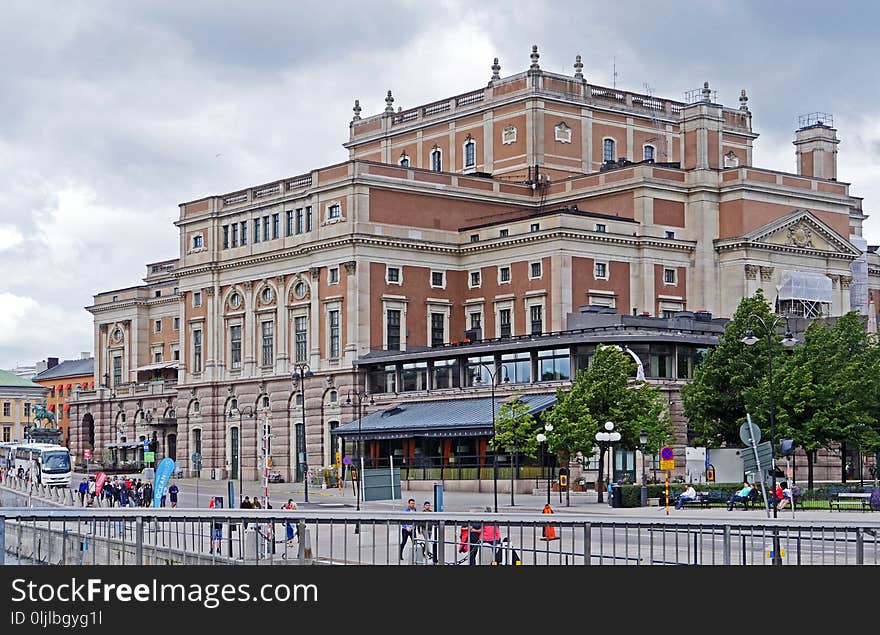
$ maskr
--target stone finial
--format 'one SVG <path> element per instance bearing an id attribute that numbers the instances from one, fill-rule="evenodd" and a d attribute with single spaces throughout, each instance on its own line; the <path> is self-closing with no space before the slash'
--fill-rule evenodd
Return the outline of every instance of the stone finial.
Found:
<path id="1" fill-rule="evenodd" d="M 499 58 L 495 57 L 492 65 L 491 66 L 492 73 L 491 80 L 492 82 L 500 80 L 500 73 L 501 67 L 499 63 Z"/>
<path id="2" fill-rule="evenodd" d="M 583 71 L 583 66 L 581 54 L 577 54 L 575 59 L 574 68 L 575 69 L 574 78 L 580 80 L 584 80 Z"/>
<path id="3" fill-rule="evenodd" d="M 360 114 L 362 110 L 358 99 L 355 99 L 353 109 L 354 115 L 352 121 L 357 121 L 361 120 Z"/>
<path id="4" fill-rule="evenodd" d="M 739 99 L 740 105 L 740 110 L 743 111 L 748 112 L 748 103 L 749 99 L 745 89 L 742 89 Z"/>
<path id="5" fill-rule="evenodd" d="M 393 104 L 394 100 L 391 90 L 388 90 L 385 99 L 386 106 L 385 113 L 393 114 L 394 112 Z"/>
<path id="6" fill-rule="evenodd" d="M 536 71 L 541 69 L 538 62 L 540 56 L 538 52 L 538 46 L 533 44 L 532 49 L 530 56 L 531 60 L 530 70 Z"/>
<path id="7" fill-rule="evenodd" d="M 703 85 L 702 91 L 702 99 L 707 102 L 711 101 L 711 91 L 709 87 L 709 82 L 705 81 Z"/>

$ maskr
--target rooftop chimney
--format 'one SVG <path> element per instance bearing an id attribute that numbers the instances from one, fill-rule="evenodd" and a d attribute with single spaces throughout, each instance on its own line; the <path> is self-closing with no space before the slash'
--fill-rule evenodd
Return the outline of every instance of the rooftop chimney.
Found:
<path id="1" fill-rule="evenodd" d="M 830 113 L 816 112 L 800 116 L 796 138 L 793 143 L 796 147 L 797 175 L 835 180 L 837 176 L 837 146 L 840 142 L 836 135 L 837 130 L 833 126 L 833 117 Z"/>
<path id="2" fill-rule="evenodd" d="M 59 362 L 59 358 L 55 357 L 48 357 L 47 360 L 47 369 L 53 368 L 53 367 L 57 366 Z"/>

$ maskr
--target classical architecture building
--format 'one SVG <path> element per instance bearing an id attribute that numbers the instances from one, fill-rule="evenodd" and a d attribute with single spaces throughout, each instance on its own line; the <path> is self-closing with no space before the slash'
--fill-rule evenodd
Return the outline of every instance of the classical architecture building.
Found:
<path id="1" fill-rule="evenodd" d="M 12 372 L 0 370 L 0 442 L 23 442 L 25 438 L 25 427 L 33 421 L 31 409 L 35 405 L 43 402 L 48 392 L 44 387 L 29 380 L 21 377 Z"/>
<path id="2" fill-rule="evenodd" d="M 288 479 L 301 479 L 305 468 L 330 464 L 338 447 L 330 431 L 354 418 L 360 393 L 364 415 L 415 399 L 487 397 L 487 386 L 471 386 L 467 357 L 487 340 L 505 343 L 484 360 L 497 369 L 521 353 L 523 380 L 532 392 L 550 394 L 569 378 L 551 373 L 546 384 L 542 364 L 576 367 L 578 334 L 564 335 L 582 309 L 671 319 L 682 311 L 730 316 L 741 298 L 761 288 L 780 311 L 797 315 L 840 315 L 854 307 L 876 318 L 874 300 L 880 289 L 880 259 L 862 240 L 862 202 L 837 175 L 838 134 L 828 114 L 802 116 L 794 136 L 795 173 L 780 172 L 753 165 L 753 116 L 745 89 L 726 107 L 707 83 L 680 101 L 592 84 L 579 56 L 570 76 L 543 71 L 536 46 L 527 70 L 504 78 L 496 59 L 486 86 L 425 105 L 400 110 L 388 90 L 384 112 L 366 117 L 355 100 L 345 163 L 180 204 L 178 258 L 148 265 L 143 285 L 98 293 L 88 309 L 94 316 L 95 390 L 80 393 L 73 407 L 78 423 L 73 445 L 91 446 L 108 462 L 136 459 L 145 439 L 189 469 L 193 451 L 202 455 L 203 475 L 255 477 L 263 447 L 260 430 L 268 424 L 272 465 Z M 459 370 L 438 372 L 439 359 L 457 361 Z M 684 379 L 670 369 L 671 390 Z"/>
<path id="3" fill-rule="evenodd" d="M 44 387 L 49 391 L 46 397 L 47 405 L 47 410 L 54 413 L 58 424 L 61 430 L 61 443 L 69 446 L 70 438 L 71 400 L 76 392 L 94 390 L 94 359 L 90 353 L 83 352 L 79 359 L 59 361 L 58 357 L 49 357 L 46 361 L 47 368 L 34 376 L 31 381 Z"/>

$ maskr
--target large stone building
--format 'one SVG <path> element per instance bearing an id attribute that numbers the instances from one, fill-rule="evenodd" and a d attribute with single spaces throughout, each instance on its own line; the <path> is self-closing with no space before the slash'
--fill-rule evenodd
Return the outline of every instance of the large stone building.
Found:
<path id="1" fill-rule="evenodd" d="M 287 478 L 301 478 L 304 466 L 328 465 L 336 452 L 330 430 L 356 417 L 348 397 L 368 388 L 375 403 L 367 413 L 405 400 L 430 399 L 441 386 L 460 398 L 488 393 L 465 377 L 454 385 L 433 366 L 405 376 L 413 353 L 481 341 L 564 331 L 581 306 L 610 308 L 627 315 L 669 317 L 683 310 L 730 316 L 741 298 L 760 289 L 785 313 L 839 315 L 855 307 L 867 312 L 880 286 L 880 259 L 862 241 L 862 202 L 837 175 L 838 136 L 828 115 L 802 116 L 794 141 L 795 174 L 753 166 L 754 129 L 745 90 L 734 107 L 724 106 L 706 83 L 683 102 L 590 84 L 578 56 L 573 77 L 546 72 L 535 48 L 527 71 L 503 78 L 496 59 L 488 86 L 402 111 L 388 91 L 385 112 L 366 117 L 355 100 L 346 162 L 179 205 L 179 258 L 149 265 L 143 285 L 98 293 L 88 309 L 94 316 L 95 391 L 81 392 L 74 408 L 80 424 L 73 444 L 94 446 L 108 462 L 134 459 L 145 438 L 189 467 L 189 454 L 199 451 L 206 470 L 217 478 L 257 475 L 261 423 L 271 425 L 271 462 Z M 384 380 L 366 383 L 356 370 L 382 352 L 395 355 Z M 536 370 L 525 381 L 535 389 L 553 393 Z"/>
<path id="2" fill-rule="evenodd" d="M 58 425 L 61 431 L 61 443 L 69 446 L 70 440 L 71 400 L 77 391 L 94 390 L 94 358 L 88 352 L 82 352 L 79 359 L 59 361 L 58 357 L 49 357 L 46 361 L 47 368 L 39 372 L 32 378 L 33 382 L 44 387 L 49 391 L 46 397 L 47 410 L 54 413 Z"/>
<path id="3" fill-rule="evenodd" d="M 48 391 L 42 386 L 19 376 L 12 372 L 0 370 L 0 442 L 24 442 L 26 427 L 33 423 L 32 407 L 43 402 Z"/>

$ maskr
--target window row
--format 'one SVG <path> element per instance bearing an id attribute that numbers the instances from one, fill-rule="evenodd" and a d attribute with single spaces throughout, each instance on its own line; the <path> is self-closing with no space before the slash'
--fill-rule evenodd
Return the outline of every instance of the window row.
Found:
<path id="1" fill-rule="evenodd" d="M 386 271 L 385 280 L 387 284 L 403 285 L 402 267 L 398 266 L 386 265 Z M 431 271 L 430 286 L 434 288 L 446 288 L 446 271 Z M 512 280 L 511 265 L 503 265 L 497 267 L 498 284 L 510 283 Z M 542 275 L 542 261 L 530 262 L 528 266 L 529 279 L 540 279 Z M 469 288 L 481 287 L 482 283 L 481 270 L 469 271 Z M 330 284 L 338 282 L 338 268 L 336 278 L 331 270 L 329 277 Z"/>
<path id="2" fill-rule="evenodd" d="M 468 135 L 462 147 L 463 153 L 463 165 L 464 169 L 472 169 L 476 167 L 476 142 Z M 430 170 L 438 172 L 443 171 L 443 150 L 436 145 L 434 145 L 430 153 Z M 398 165 L 405 168 L 411 167 L 411 158 L 404 150 L 401 154 L 398 160 Z"/>
<path id="3" fill-rule="evenodd" d="M 282 238 L 281 213 L 273 214 L 229 224 L 222 225 L 222 248 L 227 249 L 248 245 L 249 236 L 252 236 L 253 244 Z M 288 237 L 311 232 L 313 228 L 313 214 L 311 206 L 284 211 L 284 236 Z M 341 217 L 341 208 L 338 203 L 327 207 L 328 219 Z"/>
<path id="4" fill-rule="evenodd" d="M 603 141 L 603 163 L 616 162 L 616 141 L 611 138 L 605 138 Z M 643 146 L 643 154 L 642 161 L 651 162 L 655 161 L 656 149 L 654 145 L 648 144 Z"/>

